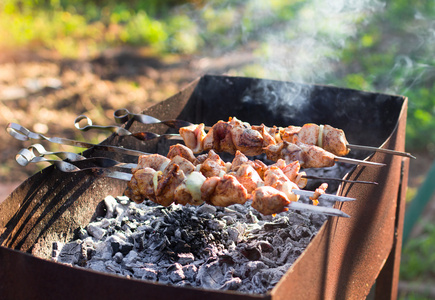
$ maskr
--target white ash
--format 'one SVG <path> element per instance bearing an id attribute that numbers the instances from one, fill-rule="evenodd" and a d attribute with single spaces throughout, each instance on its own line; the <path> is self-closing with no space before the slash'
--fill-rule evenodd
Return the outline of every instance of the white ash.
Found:
<path id="1" fill-rule="evenodd" d="M 292 264 L 304 250 L 327 217 L 320 215 L 288 211 L 275 216 L 263 216 L 250 207 L 249 203 L 222 208 L 204 204 L 198 207 L 173 205 L 166 208 L 149 201 L 139 204 L 130 201 L 125 197 L 108 197 L 104 200 L 107 215 L 98 218 L 85 228 L 78 228 L 75 240 L 65 244 L 53 243 L 53 258 L 58 262 L 128 277 L 181 286 L 200 287 L 208 289 L 231 290 L 247 293 L 263 294 L 272 289 Z"/>

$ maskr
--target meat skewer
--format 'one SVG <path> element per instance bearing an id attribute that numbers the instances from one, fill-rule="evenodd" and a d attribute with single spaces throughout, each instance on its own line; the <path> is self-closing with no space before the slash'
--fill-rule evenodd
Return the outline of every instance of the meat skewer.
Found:
<path id="1" fill-rule="evenodd" d="M 87 171 L 91 170 L 95 175 L 113 177 L 119 179 L 128 180 L 132 180 L 132 175 L 107 169 L 112 167 L 133 168 L 134 171 L 141 170 L 151 167 L 158 170 L 163 170 L 168 167 L 169 163 L 173 165 L 177 164 L 186 174 L 192 173 L 195 168 L 191 162 L 197 159 L 189 149 L 183 145 L 173 146 L 168 156 L 172 159 L 156 154 L 145 156 L 139 158 L 139 164 L 130 164 L 120 163 L 114 160 L 107 158 L 97 158 L 99 157 L 84 159 L 81 158 L 79 162 L 87 163 L 91 162 L 98 167 L 86 168 Z M 227 174 L 235 177 L 247 187 L 245 175 L 253 176 L 245 172 L 243 167 L 250 166 L 255 162 L 250 161 L 242 154 L 237 155 L 232 164 L 224 164 L 217 155 L 210 152 L 205 159 L 201 158 L 206 166 L 204 171 L 200 165 L 196 165 L 196 169 L 211 177 L 217 177 L 220 167 L 230 167 L 233 175 Z M 17 162 L 24 166 L 31 162 L 53 162 L 61 171 L 68 172 L 73 172 L 81 170 L 73 164 L 75 162 L 67 162 L 63 161 L 46 159 L 42 157 L 36 157 L 32 150 L 38 148 L 38 152 L 42 154 L 49 153 L 39 144 L 37 148 L 34 144 L 30 149 L 24 149 L 19 152 L 17 156 Z M 278 170 L 280 176 L 285 177 L 285 181 L 291 181 L 288 179 L 297 176 L 297 169 L 294 165 L 286 166 L 282 163 L 274 166 L 270 166 L 269 169 L 274 169 L 275 174 Z M 325 194 L 320 196 L 326 200 L 339 201 L 350 201 L 356 199 Z M 298 195 L 300 194 L 313 197 L 313 192 L 300 190 L 293 182 L 292 184 L 295 189 L 291 190 L 292 194 Z M 270 181 L 277 178 L 273 173 L 268 179 L 264 176 L 266 181 L 269 180 L 269 184 L 276 186 L 277 179 L 273 184 Z M 268 172 L 260 169 L 265 168 L 257 161 L 257 169 L 259 169 L 259 173 L 266 173 Z M 214 167 L 214 174 L 210 167 Z M 254 173 L 258 175 L 256 171 L 252 168 Z M 209 162 L 215 162 L 214 165 Z M 282 181 L 283 177 L 278 179 Z"/>
<path id="2" fill-rule="evenodd" d="M 71 161 L 76 161 L 83 160 L 90 161 L 91 159 L 85 157 L 79 154 L 71 152 L 49 152 L 40 144 L 33 144 L 27 148 L 22 150 L 17 154 L 16 159 L 20 165 L 25 166 L 29 163 L 32 158 L 36 159 L 31 162 L 40 162 L 44 161 L 51 162 L 54 160 L 40 159 L 34 157 L 50 155 L 54 155 L 64 160 Z M 74 142 L 80 143 L 80 147 L 84 144 L 90 148 L 94 145 L 97 149 L 111 151 L 109 152 L 121 151 L 127 154 L 136 156 L 147 155 L 155 155 L 153 154 L 111 146 L 90 144 L 78 141 L 68 140 L 68 145 L 74 145 Z M 100 167 L 108 167 L 135 168 L 138 164 L 129 164 L 123 163 L 104 157 L 92 158 L 93 163 Z M 353 183 L 374 184 L 378 184 L 375 182 L 347 180 L 340 178 L 325 178 L 325 180 L 329 180 Z M 23 133 L 27 129 L 16 124 L 13 125 L 21 130 L 16 135 L 14 130 L 11 134 L 21 139 L 27 137 L 29 140 L 28 136 Z M 305 179 L 322 179 L 318 177 L 308 176 L 303 172 L 298 176 Z M 29 131 L 28 135 L 32 136 L 36 134 Z M 61 141 L 65 139 L 59 138 L 54 138 L 55 139 Z M 56 164 L 62 164 L 62 160 L 58 163 L 56 159 Z M 45 139 L 53 140 L 51 138 L 45 137 Z M 27 155 L 23 155 L 22 153 L 28 153 Z M 190 149 L 186 148 L 188 151 L 192 151 Z"/>
<path id="3" fill-rule="evenodd" d="M 116 171 L 110 168 L 102 167 L 92 167 L 80 168 L 73 164 L 74 163 L 105 160 L 106 163 L 112 163 L 116 167 L 115 161 L 107 158 L 91 158 L 74 162 L 68 162 L 59 160 L 47 159 L 43 157 L 35 157 L 33 152 L 28 149 L 24 149 L 19 152 L 17 161 L 22 161 L 24 166 L 29 163 L 48 162 L 53 164 L 60 170 L 64 172 L 88 172 L 96 176 L 108 177 L 133 182 L 133 174 Z M 278 203 L 271 207 L 276 209 L 272 211 L 267 199 L 257 198 L 257 203 L 264 202 L 260 212 L 267 214 L 279 213 L 290 209 L 341 217 L 350 217 L 338 209 L 327 207 L 323 207 L 296 202 L 291 202 L 283 198 L 282 204 Z M 198 171 L 193 171 L 185 181 L 181 181 L 177 176 L 171 176 L 167 177 L 162 181 L 160 195 L 166 195 L 166 202 L 160 203 L 163 205 L 169 205 L 173 202 L 170 197 L 171 193 L 171 187 L 177 186 L 173 183 L 182 183 L 179 187 L 176 194 L 179 199 L 183 199 L 183 194 L 190 193 L 190 197 L 194 200 L 195 191 L 195 186 L 198 187 L 198 178 L 200 183 L 204 176 L 197 172 Z M 141 174 L 141 177 L 146 176 L 148 171 L 152 170 L 152 179 L 154 183 L 155 178 L 154 174 L 159 174 L 159 172 L 147 167 Z M 179 165 L 174 165 L 170 174 L 183 174 L 179 170 Z M 189 204 L 197 205 L 201 204 L 202 200 L 192 201 Z M 239 202 L 248 197 L 242 190 L 239 195 L 245 196 Z M 224 188 L 220 187 L 220 190 L 227 190 Z M 310 194 L 314 197 L 314 192 Z M 187 186 L 190 185 L 190 191 Z M 198 194 L 198 188 L 195 193 Z M 224 175 L 230 177 L 232 175 Z M 148 195 L 152 196 L 152 192 Z M 195 199 L 199 199 L 197 195 Z M 235 180 L 232 181 L 237 184 Z"/>
<path id="4" fill-rule="evenodd" d="M 259 160 L 251 161 L 244 155 L 238 151 L 232 163 L 226 163 L 222 161 L 218 155 L 211 150 L 208 154 L 202 155 L 196 158 L 191 150 L 185 146 L 178 144 L 171 147 L 167 157 L 162 156 L 157 154 L 153 155 L 139 157 L 138 163 L 138 167 L 132 170 L 133 174 L 138 171 L 149 168 L 161 172 L 167 171 L 172 165 L 177 164 L 182 171 L 186 174 L 190 174 L 194 171 L 200 172 L 205 178 L 222 178 L 227 175 L 234 176 L 246 189 L 249 193 L 258 187 L 266 185 L 288 191 L 288 194 L 303 195 L 313 196 L 313 192 L 300 190 L 306 185 L 306 180 L 301 179 L 305 172 L 299 173 L 300 167 L 298 163 L 286 164 L 282 160 L 271 166 L 267 166 Z M 320 197 L 334 201 L 347 201 L 356 199 L 337 196 L 332 196 L 325 194 Z"/>
<path id="5" fill-rule="evenodd" d="M 306 124 L 302 127 L 296 126 L 289 126 L 285 128 L 279 127 L 271 128 L 285 137 L 280 140 L 292 139 L 295 133 L 299 135 L 299 140 L 307 144 L 311 140 L 312 145 L 321 145 L 325 142 L 326 150 L 338 156 L 346 155 L 350 149 L 356 149 L 380 152 L 388 154 L 403 156 L 416 159 L 410 153 L 368 146 L 358 145 L 348 143 L 342 130 L 334 128 L 328 125 Z M 124 123 L 128 120 L 128 116 L 140 122 L 145 124 L 164 123 L 171 127 L 180 129 L 180 123 L 175 126 L 147 115 L 141 114 L 132 114 L 126 109 L 122 109 L 115 111 L 114 116 L 117 123 Z M 196 125 L 186 121 L 178 120 L 179 122 L 184 122 L 185 126 L 189 126 Z M 210 130 L 212 127 L 203 126 L 205 130 Z M 175 122 L 177 120 L 171 120 L 171 122 Z M 260 126 L 251 126 L 254 127 L 262 127 Z M 118 117 L 122 114 L 122 118 Z M 317 135 L 313 134 L 317 131 Z M 298 133 L 302 130 L 301 134 Z"/>
<path id="6" fill-rule="evenodd" d="M 132 178 L 125 193 L 129 198 L 138 203 L 147 198 L 159 204 L 167 206 L 173 203 L 185 205 L 186 204 L 199 205 L 205 202 L 212 205 L 224 207 L 235 204 L 243 204 L 249 200 L 253 200 L 251 206 L 263 214 L 276 214 L 288 210 L 289 206 L 293 209 L 303 203 L 290 206 L 300 198 L 296 192 L 298 190 L 296 185 L 287 179 L 279 168 L 275 167 L 272 175 L 265 174 L 264 185 L 255 185 L 251 188 L 250 184 L 243 181 L 238 174 L 225 174 L 221 177 L 217 176 L 206 177 L 202 172 L 183 168 L 176 164 L 168 163 L 163 171 L 154 169 L 147 166 L 134 170 Z M 317 192 L 311 193 L 312 201 L 316 203 L 318 198 L 323 195 L 327 185 L 322 185 Z"/>
<path id="7" fill-rule="evenodd" d="M 240 150 L 245 154 L 251 156 L 258 155 L 265 152 L 270 160 L 284 159 L 288 162 L 292 161 L 299 160 L 303 168 L 316 168 L 333 166 L 336 161 L 367 166 L 385 166 L 385 164 L 354 159 L 337 156 L 319 147 L 298 142 L 294 143 L 283 141 L 276 143 L 275 139 L 266 131 L 264 126 L 261 127 L 263 135 L 260 134 L 258 130 L 253 130 L 246 125 L 233 117 L 237 126 L 221 121 L 214 125 L 207 135 L 204 130 L 204 124 L 186 126 L 179 129 L 181 137 L 187 146 L 197 153 L 213 149 L 219 152 L 228 152 L 234 154 L 236 150 Z M 175 134 L 167 134 L 161 135 L 150 132 L 142 132 L 132 133 L 120 127 L 112 126 L 102 126 L 92 125 L 92 121 L 84 115 L 77 117 L 75 124 L 76 128 L 85 131 L 91 129 L 107 129 L 113 131 L 121 136 L 132 136 L 141 140 L 145 141 L 156 138 L 163 137 L 179 139 L 179 135 Z M 88 125 L 82 127 L 77 123 L 83 119 L 87 119 Z"/>
<path id="8" fill-rule="evenodd" d="M 174 138 L 176 139 L 180 139 L 180 134 L 164 134 L 160 135 L 152 132 L 143 132 L 133 133 L 119 126 L 110 125 L 106 126 L 98 125 L 94 125 L 91 119 L 85 115 L 80 115 L 75 119 L 74 126 L 78 129 L 82 131 L 87 131 L 92 129 L 96 129 L 109 131 L 114 133 L 120 136 L 131 136 L 144 141 L 164 137 L 168 139 Z M 178 120 L 168 120 L 156 122 L 159 123 L 163 123 L 173 128 L 180 128 L 188 126 L 189 122 Z M 156 119 L 149 116 L 143 115 L 145 116 L 139 120 L 145 121 L 146 120 L 151 121 Z M 87 121 L 85 125 L 80 124 L 83 120 Z M 151 118 L 149 119 L 145 117 Z"/>
<path id="9" fill-rule="evenodd" d="M 186 204 L 199 205 L 205 202 L 212 205 L 224 207 L 235 204 L 242 204 L 252 199 L 252 206 L 262 214 L 277 214 L 299 205 L 290 206 L 299 199 L 298 191 L 299 189 L 295 183 L 291 182 L 281 169 L 277 166 L 272 166 L 265 170 L 263 179 L 252 167 L 253 172 L 239 171 L 252 165 L 242 163 L 236 167 L 236 172 L 220 174 L 225 165 L 219 160 L 214 152 L 210 151 L 207 158 L 200 164 L 200 168 L 195 168 L 189 160 L 178 155 L 165 162 L 164 157 L 158 156 L 153 157 L 147 156 L 140 161 L 137 168 L 132 170 L 133 174 L 125 193 L 129 198 L 138 203 L 147 198 L 156 203 L 167 206 L 173 203 L 185 205 Z M 327 185 L 323 184 L 310 196 L 315 204 L 318 198 L 323 196 Z M 233 162 L 232 168 L 237 163 Z M 205 170 L 202 169 L 205 164 Z"/>
<path id="10" fill-rule="evenodd" d="M 304 168 L 316 168 L 333 166 L 336 161 L 367 166 L 385 166 L 385 164 L 365 161 L 337 156 L 317 146 L 303 143 L 296 139 L 292 142 L 286 141 L 276 136 L 278 131 L 275 129 L 269 129 L 263 125 L 261 126 L 252 127 L 247 123 L 233 118 L 228 122 L 220 121 L 215 124 L 206 135 L 204 129 L 204 124 L 194 125 L 181 128 L 179 132 L 187 147 L 191 148 L 196 153 L 212 149 L 218 152 L 228 152 L 233 154 L 238 150 L 249 156 L 253 156 L 266 153 L 268 159 L 275 161 L 279 159 L 283 159 L 288 163 L 292 161 L 299 161 Z M 290 140 L 288 132 L 286 140 Z"/>

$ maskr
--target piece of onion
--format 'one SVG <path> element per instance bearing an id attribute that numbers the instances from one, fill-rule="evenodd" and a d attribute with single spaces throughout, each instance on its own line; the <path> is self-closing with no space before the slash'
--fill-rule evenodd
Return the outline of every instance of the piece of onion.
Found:
<path id="1" fill-rule="evenodd" d="M 162 174 L 164 173 L 161 171 L 156 171 L 153 175 L 153 182 L 154 192 L 156 192 L 157 191 L 158 181 L 159 178 L 158 177 Z"/>
<path id="2" fill-rule="evenodd" d="M 195 171 L 192 171 L 186 178 L 185 183 L 186 187 L 191 195 L 193 200 L 195 203 L 200 202 L 201 202 L 201 187 L 207 178 L 199 172 Z"/>
<path id="3" fill-rule="evenodd" d="M 319 131 L 317 145 L 318 146 L 321 148 L 323 148 L 323 133 L 324 125 L 319 125 Z"/>

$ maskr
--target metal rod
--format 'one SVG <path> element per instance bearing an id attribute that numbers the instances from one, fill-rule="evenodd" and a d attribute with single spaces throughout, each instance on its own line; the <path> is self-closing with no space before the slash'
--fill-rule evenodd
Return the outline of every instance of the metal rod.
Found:
<path id="1" fill-rule="evenodd" d="M 17 155 L 17 162 L 24 166 L 30 163 L 48 162 L 56 166 L 61 172 L 91 172 L 93 175 L 101 177 L 108 177 L 125 181 L 130 181 L 133 175 L 129 173 L 121 172 L 110 169 L 112 168 L 98 167 L 80 168 L 71 163 L 64 161 L 52 159 L 47 159 L 43 157 L 35 157 L 33 152 L 28 149 L 22 149 Z M 339 209 L 321 206 L 317 206 L 298 202 L 292 202 L 286 207 L 289 209 L 333 216 L 349 218 L 350 216 L 344 213 Z M 327 199 L 335 199 L 335 201 L 350 201 L 356 199 L 324 194 L 318 198 Z M 314 192 L 297 190 L 291 190 L 300 195 L 310 196 L 314 194 Z"/>
<path id="2" fill-rule="evenodd" d="M 318 199 L 320 199 L 330 201 L 336 201 L 345 202 L 354 201 L 357 199 L 353 198 L 340 196 L 328 194 L 321 194 Z M 298 195 L 311 197 L 312 196 L 314 195 L 314 192 L 305 190 L 299 190 L 293 189 L 292 192 Z"/>
<path id="3" fill-rule="evenodd" d="M 347 214 L 338 209 L 329 207 L 320 206 L 316 206 L 299 202 L 292 202 L 286 207 L 293 210 L 308 211 L 312 213 L 316 213 L 333 216 L 349 218 L 350 216 Z"/>
<path id="4" fill-rule="evenodd" d="M 111 171 L 112 168 L 124 168 L 130 170 L 137 167 L 137 164 L 131 163 L 122 163 L 110 158 L 102 157 L 92 157 L 69 162 L 57 159 L 48 159 L 41 156 L 36 156 L 32 150 L 32 146 L 30 150 L 27 148 L 20 150 L 16 156 L 16 161 L 22 166 L 26 166 L 30 163 L 35 163 L 46 162 L 55 164 L 58 169 L 64 172 L 76 172 L 82 170 L 92 170 L 97 175 L 102 176 L 106 176 L 122 180 L 131 180 L 132 174 L 123 172 Z M 318 197 L 323 200 L 347 202 L 357 200 L 354 198 L 346 197 L 328 194 L 323 194 Z M 314 191 L 310 191 L 295 189 L 291 189 L 295 194 L 310 197 L 314 195 Z M 91 163 L 95 165 L 94 167 L 85 168 L 81 169 L 73 163 Z M 40 154 L 46 152 L 44 148 L 42 147 Z M 63 155 L 67 155 L 67 152 L 63 152 Z"/>
<path id="5" fill-rule="evenodd" d="M 86 157 L 79 154 L 73 152 L 69 152 L 61 151 L 55 152 L 47 151 L 42 144 L 31 144 L 27 149 L 33 153 L 35 157 L 38 156 L 54 155 L 62 159 L 62 160 L 73 161 L 85 160 L 87 158 Z M 35 153 L 36 150 L 36 155 Z"/>
<path id="6" fill-rule="evenodd" d="M 130 113 L 127 109 L 120 109 L 114 112 L 114 116 L 117 123 L 124 123 L 133 117 L 137 121 L 146 124 L 160 123 L 164 123 L 168 121 L 162 121 L 148 115 L 140 114 L 134 114 Z M 415 159 L 417 158 L 408 152 L 404 152 L 388 149 L 379 148 L 370 146 L 351 144 L 347 144 L 346 146 L 351 149 L 367 150 L 372 151 L 380 152 L 388 154 L 397 155 L 411 158 Z M 169 121 L 174 122 L 178 122 L 180 126 L 178 129 L 185 126 L 195 125 L 187 121 L 175 119 Z M 206 131 L 210 130 L 213 127 L 209 126 L 204 126 Z"/>
<path id="7" fill-rule="evenodd" d="M 164 120 L 160 120 L 154 117 L 148 115 L 140 114 L 135 114 L 128 111 L 127 109 L 123 108 L 124 109 L 119 109 L 114 112 L 114 116 L 116 123 L 121 124 L 126 122 L 131 119 L 133 119 L 143 124 L 157 124 L 161 123 L 173 128 L 179 129 L 188 126 L 193 125 L 193 123 L 186 121 L 176 119 Z"/>
<path id="8" fill-rule="evenodd" d="M 335 156 L 335 161 L 346 163 L 359 165 L 366 166 L 383 167 L 387 165 L 383 163 L 381 163 L 373 162 L 355 159 L 344 157 Z"/>
<path id="9" fill-rule="evenodd" d="M 132 177 L 132 174 L 118 171 L 112 169 L 112 167 L 128 168 L 129 170 L 134 164 L 120 163 L 114 160 L 107 158 L 88 158 L 81 160 L 75 162 L 82 162 L 86 161 L 104 165 L 106 166 L 98 166 L 94 167 L 80 168 L 72 163 L 67 161 L 56 159 L 48 159 L 44 157 L 40 156 L 36 156 L 31 150 L 27 149 L 21 149 L 16 156 L 16 161 L 22 166 L 26 166 L 30 163 L 42 163 L 40 162 L 49 163 L 56 166 L 56 168 L 63 172 L 90 172 L 94 175 L 101 177 L 109 177 L 126 181 L 130 181 Z"/>
<path id="10" fill-rule="evenodd" d="M 396 151 L 397 150 L 386 149 L 369 146 L 358 145 L 352 144 L 347 144 L 347 148 L 348 147 L 351 149 L 366 150 L 379 152 L 389 154 L 407 157 L 410 158 L 416 159 L 416 157 L 410 154 L 411 153 Z"/>
<path id="11" fill-rule="evenodd" d="M 156 138 L 160 138 L 164 137 L 168 139 L 172 139 L 183 140 L 179 134 L 158 134 L 151 132 L 146 131 L 142 132 L 133 133 L 119 126 L 115 126 L 111 125 L 108 126 L 94 125 L 91 119 L 84 115 L 80 115 L 74 120 L 74 125 L 78 130 L 83 131 L 87 131 L 93 129 L 104 130 L 112 132 L 120 136 L 131 136 L 136 138 L 142 141 L 148 141 Z M 165 121 L 166 123 L 174 121 L 171 127 L 177 128 L 176 122 L 180 120 L 168 120 L 170 121 Z M 79 124 L 84 120 L 86 120 L 86 124 L 84 126 Z"/>
<path id="12" fill-rule="evenodd" d="M 47 137 L 40 133 L 35 133 L 20 125 L 15 123 L 8 123 L 6 130 L 12 137 L 22 141 L 27 141 L 31 139 L 40 140 L 45 140 L 54 143 L 83 148 L 93 148 L 110 152 L 114 152 L 118 153 L 121 152 L 128 155 L 137 156 L 143 155 L 148 153 L 136 150 L 119 147 L 108 145 L 95 144 L 74 140 L 64 138 L 54 137 Z"/>
<path id="13" fill-rule="evenodd" d="M 371 184 L 378 185 L 378 183 L 377 182 L 369 181 L 352 180 L 348 180 L 340 178 L 326 177 L 317 176 L 311 175 L 302 175 L 302 178 L 311 179 L 328 180 L 335 181 L 339 181 L 347 183 L 351 183 L 366 184 Z"/>

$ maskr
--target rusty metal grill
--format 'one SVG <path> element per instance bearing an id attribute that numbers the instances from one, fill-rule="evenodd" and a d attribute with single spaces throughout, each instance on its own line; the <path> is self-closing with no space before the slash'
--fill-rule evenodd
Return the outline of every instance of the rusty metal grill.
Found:
<path id="1" fill-rule="evenodd" d="M 87 173 L 65 174 L 50 166 L 22 183 L 0 206 L 0 293 L 6 299 L 46 299 L 47 295 L 64 299 L 106 299 L 144 297 L 152 299 L 166 299 L 174 297 L 180 299 L 270 299 L 360 299 L 365 297 L 377 279 L 376 295 L 381 299 L 396 298 L 405 194 L 408 168 L 408 158 L 364 151 L 351 151 L 351 157 L 386 163 L 386 167 L 380 168 L 356 167 L 344 177 L 355 180 L 376 181 L 379 185 L 342 184 L 337 194 L 357 198 L 353 203 L 339 203 L 341 210 L 350 215 L 349 219 L 330 217 L 304 252 L 269 294 L 259 295 L 176 287 L 136 280 L 70 267 L 49 261 L 52 241 L 69 241 L 77 227 L 84 226 L 104 209 L 101 200 L 108 195 L 121 195 L 126 186 L 125 182 L 107 178 L 99 178 Z M 407 102 L 405 97 L 330 87 L 249 78 L 218 76 L 203 76 L 172 97 L 143 112 L 159 119 L 180 119 L 192 122 L 209 124 L 234 116 L 250 123 L 282 126 L 299 125 L 310 122 L 333 125 L 346 131 L 348 142 L 404 151 Z M 134 139 L 112 135 L 103 144 L 165 154 L 167 144 L 154 140 L 145 144 Z M 125 162 L 135 162 L 136 157 L 91 148 L 83 153 L 88 157 L 104 156 Z M 132 131 L 146 130 L 162 134 L 167 132 L 167 127 L 158 125 L 144 125 L 130 120 L 125 127 Z"/>

